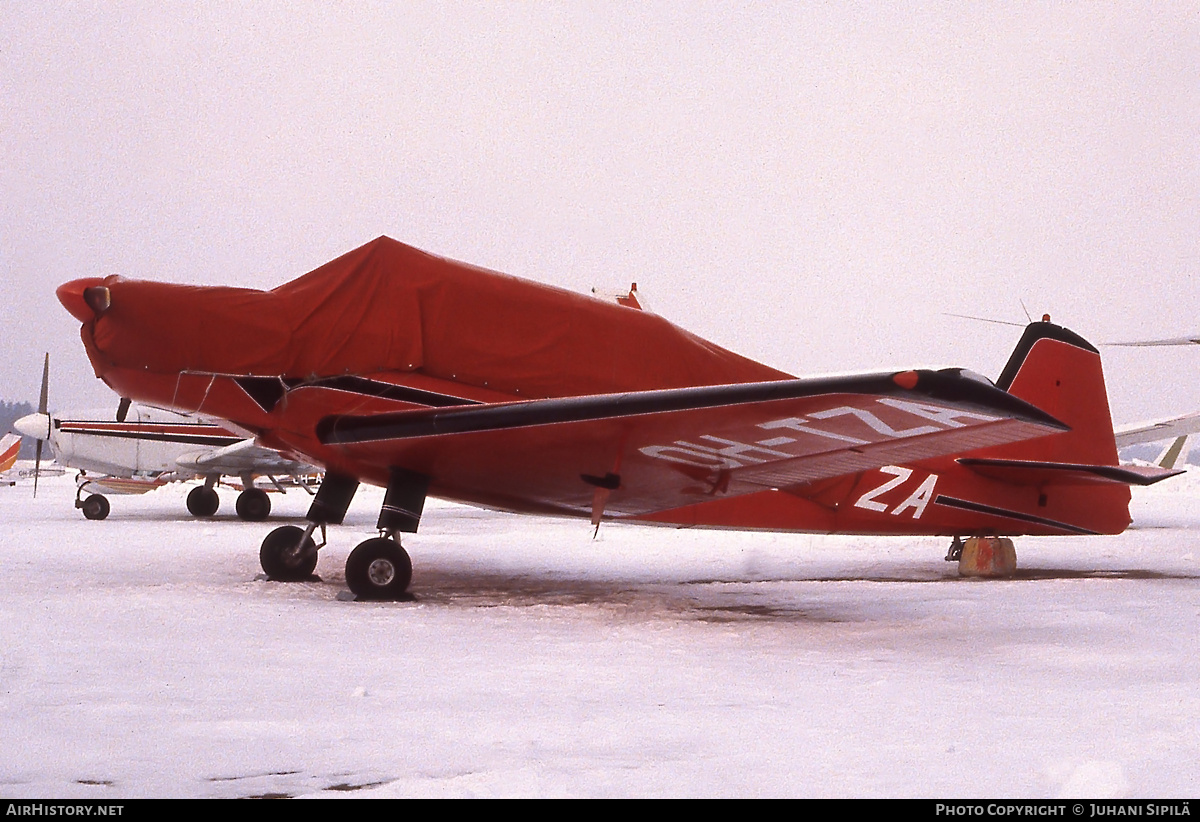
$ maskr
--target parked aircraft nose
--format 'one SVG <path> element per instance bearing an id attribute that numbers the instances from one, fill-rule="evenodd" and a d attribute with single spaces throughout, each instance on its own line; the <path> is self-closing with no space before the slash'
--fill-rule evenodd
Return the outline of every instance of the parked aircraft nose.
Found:
<path id="1" fill-rule="evenodd" d="M 83 323 L 91 320 L 103 313 L 109 306 L 111 296 L 102 278 L 83 278 L 62 284 L 56 291 L 57 298 L 71 314 Z"/>
<path id="2" fill-rule="evenodd" d="M 38 440 L 48 440 L 50 436 L 51 420 L 50 415 L 43 413 L 33 413 L 20 418 L 13 425 L 14 429 L 23 435 Z"/>

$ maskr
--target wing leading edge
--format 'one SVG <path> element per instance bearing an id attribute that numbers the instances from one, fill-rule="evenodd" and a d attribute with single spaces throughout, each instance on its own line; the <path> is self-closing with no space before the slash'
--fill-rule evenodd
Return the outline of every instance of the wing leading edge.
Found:
<path id="1" fill-rule="evenodd" d="M 395 466 L 431 477 L 431 493 L 517 511 L 585 514 L 591 511 L 597 487 L 609 491 L 607 514 L 633 516 L 674 508 L 717 496 L 733 496 L 840 476 L 890 464 L 915 461 L 1059 433 L 1068 427 L 1041 410 L 960 369 L 727 385 L 421 410 L 366 416 L 329 416 L 318 425 L 319 440 L 378 478 Z"/>

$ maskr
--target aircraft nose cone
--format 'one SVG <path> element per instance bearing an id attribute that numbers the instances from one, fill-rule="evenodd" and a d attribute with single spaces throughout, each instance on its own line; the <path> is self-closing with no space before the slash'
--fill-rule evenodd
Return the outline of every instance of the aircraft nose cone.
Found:
<path id="1" fill-rule="evenodd" d="M 23 435 L 38 440 L 49 440 L 51 420 L 49 414 L 35 413 L 24 416 L 15 421 L 13 425 L 14 429 Z"/>
<path id="2" fill-rule="evenodd" d="M 83 278 L 65 283 L 56 290 L 56 295 L 64 307 L 75 317 L 82 322 L 86 322 L 100 315 L 104 311 L 99 307 L 107 308 L 107 295 L 101 293 L 99 289 L 108 290 L 103 286 L 104 280 L 100 278 Z"/>

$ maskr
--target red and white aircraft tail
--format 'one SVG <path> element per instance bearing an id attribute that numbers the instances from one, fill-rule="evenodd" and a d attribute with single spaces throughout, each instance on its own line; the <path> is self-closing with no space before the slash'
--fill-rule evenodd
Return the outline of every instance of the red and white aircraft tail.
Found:
<path id="1" fill-rule="evenodd" d="M 1012 443 L 954 460 L 982 478 L 1027 489 L 1028 501 L 1016 498 L 1002 505 L 989 504 L 999 518 L 1028 526 L 1035 534 L 1039 528 L 1066 533 L 1117 533 L 1128 524 L 1129 486 L 1150 484 L 1182 472 L 1162 467 L 1120 465 L 1099 352 L 1093 345 L 1069 330 L 1052 324 L 1047 319 L 1029 325 L 997 382 L 997 387 L 1035 406 L 1067 425 L 1069 430 L 1051 436 Z"/>
<path id="2" fill-rule="evenodd" d="M 14 467 L 20 448 L 21 441 L 19 436 L 9 433 L 0 438 L 0 473 L 6 472 Z"/>

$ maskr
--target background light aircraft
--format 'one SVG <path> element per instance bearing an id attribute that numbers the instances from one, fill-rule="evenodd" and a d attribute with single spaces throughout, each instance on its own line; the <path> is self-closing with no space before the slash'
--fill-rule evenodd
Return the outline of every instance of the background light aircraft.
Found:
<path id="1" fill-rule="evenodd" d="M 711 344 L 638 307 L 611 303 L 430 255 L 387 238 L 380 238 L 272 291 L 174 285 L 113 277 L 81 279 L 59 287 L 58 298 L 82 324 L 82 340 L 97 375 L 122 396 L 225 419 L 256 435 L 260 444 L 301 454 L 328 469 L 308 514 L 307 530 L 288 525 L 270 532 L 259 549 L 262 566 L 271 579 L 307 579 L 318 561 L 314 530 L 341 522 L 360 480 L 387 487 L 375 537 L 354 548 L 346 563 L 346 582 L 359 597 L 399 597 L 407 590 L 413 568 L 398 535 L 416 531 L 427 494 L 520 512 L 696 527 L 878 534 L 927 534 L 968 539 L 960 569 L 1002 573 L 1016 567 L 1010 536 L 1021 534 L 1114 534 L 1128 526 L 1129 485 L 1152 483 L 1179 472 L 1119 465 L 1098 351 L 1079 336 L 1046 320 L 1029 324 L 996 384 L 962 369 L 900 371 L 848 377 L 799 379 Z"/>
<path id="2" fill-rule="evenodd" d="M 255 476 L 267 476 L 282 491 L 275 477 L 309 475 L 318 469 L 257 445 L 222 422 L 124 402 L 115 416 L 111 410 L 30 414 L 14 423 L 20 433 L 50 444 L 58 464 L 98 475 L 79 477 L 76 505 L 88 519 L 105 519 L 111 509 L 105 494 L 141 494 L 171 482 L 203 477 L 206 483 L 193 489 L 187 497 L 188 511 L 197 517 L 213 516 L 219 508 L 219 498 L 214 487 L 222 475 L 239 476 L 243 489 L 236 501 L 237 516 L 254 522 L 268 518 L 271 505 L 266 491 L 253 485 Z"/>

